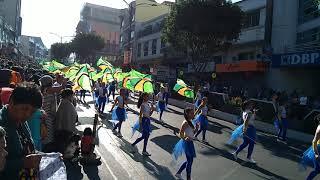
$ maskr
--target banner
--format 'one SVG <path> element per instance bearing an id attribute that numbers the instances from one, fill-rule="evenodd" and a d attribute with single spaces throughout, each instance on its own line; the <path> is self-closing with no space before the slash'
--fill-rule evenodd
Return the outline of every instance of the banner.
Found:
<path id="1" fill-rule="evenodd" d="M 300 67 L 309 66 L 315 66 L 315 65 L 319 66 L 320 64 L 320 51 L 312 51 L 308 52 L 299 52 L 295 53 L 281 54 L 273 55 L 272 58 L 272 67 L 297 67 L 302 66 Z"/>

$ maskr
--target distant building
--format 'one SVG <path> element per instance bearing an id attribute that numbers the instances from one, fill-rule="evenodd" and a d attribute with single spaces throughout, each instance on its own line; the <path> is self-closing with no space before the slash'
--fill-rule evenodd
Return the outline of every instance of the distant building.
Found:
<path id="1" fill-rule="evenodd" d="M 12 32 L 14 36 L 14 43 L 16 43 L 18 39 L 19 36 L 21 36 L 21 28 L 22 24 L 21 11 L 21 0 L 3 0 L 1 1 L 0 2 L 0 16 L 3 17 L 4 22 L 9 26 L 11 27 L 13 32 Z"/>
<path id="2" fill-rule="evenodd" d="M 28 58 L 35 59 L 35 60 L 40 61 L 48 58 L 48 50 L 43 43 L 41 37 L 37 37 L 22 35 L 20 38 L 20 46 L 19 48 L 23 55 Z"/>
<path id="3" fill-rule="evenodd" d="M 81 18 L 78 24 L 76 29 L 77 33 L 94 33 L 100 36 L 105 40 L 105 46 L 100 52 L 96 52 L 100 55 L 104 56 L 111 61 L 115 61 L 117 57 L 119 52 L 120 24 L 120 16 L 121 10 L 103 6 L 96 5 L 94 4 L 86 3 L 81 11 Z"/>

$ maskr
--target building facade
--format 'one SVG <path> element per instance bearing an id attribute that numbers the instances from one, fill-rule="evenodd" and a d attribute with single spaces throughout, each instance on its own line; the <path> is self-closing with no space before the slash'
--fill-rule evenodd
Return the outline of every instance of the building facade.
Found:
<path id="1" fill-rule="evenodd" d="M 105 47 L 99 52 L 96 53 L 105 57 L 111 61 L 116 61 L 119 52 L 120 32 L 120 18 L 121 10 L 113 8 L 86 3 L 81 11 L 81 18 L 78 24 L 77 29 L 77 33 L 94 33 L 100 36 L 104 39 L 105 43 Z"/>
<path id="2" fill-rule="evenodd" d="M 16 44 L 18 40 L 18 38 L 21 34 L 22 23 L 21 12 L 21 0 L 3 0 L 5 1 L 0 1 L 0 16 L 4 19 L 2 19 L 10 28 L 14 36 L 14 44 Z"/>
<path id="3" fill-rule="evenodd" d="M 37 37 L 31 36 L 22 35 L 20 38 L 20 46 L 19 48 L 23 55 L 28 58 L 36 60 L 39 62 L 42 60 L 47 59 L 48 57 L 48 50 L 43 43 L 41 37 Z"/>
<path id="4" fill-rule="evenodd" d="M 286 90 L 290 91 L 297 90 L 308 95 L 316 95 L 320 90 L 320 84 L 315 83 L 320 75 L 319 66 L 320 68 L 320 15 L 319 2 L 311 0 L 283 0 L 281 1 L 274 1 L 273 17 L 272 44 L 273 50 L 272 67 L 269 74 L 267 77 L 267 84 L 274 87 L 279 90 Z"/>

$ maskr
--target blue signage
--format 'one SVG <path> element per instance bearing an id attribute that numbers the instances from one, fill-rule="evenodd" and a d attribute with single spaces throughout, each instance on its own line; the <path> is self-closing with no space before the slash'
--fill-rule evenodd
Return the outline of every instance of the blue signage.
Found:
<path id="1" fill-rule="evenodd" d="M 295 67 L 302 66 L 313 66 L 317 65 L 320 66 L 320 51 L 313 51 L 309 52 L 301 52 L 285 54 L 277 54 L 272 56 L 272 67 L 290 67 L 297 66 Z"/>

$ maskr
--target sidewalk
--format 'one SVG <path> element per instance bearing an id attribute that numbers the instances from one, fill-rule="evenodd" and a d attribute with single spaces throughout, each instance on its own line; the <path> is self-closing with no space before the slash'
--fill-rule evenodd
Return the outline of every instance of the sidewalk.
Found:
<path id="1" fill-rule="evenodd" d="M 235 123 L 238 117 L 238 116 L 220 111 L 218 110 L 213 109 L 209 111 L 208 116 L 212 117 L 226 121 L 233 123 Z M 312 141 L 313 137 L 312 135 L 289 129 L 288 129 L 287 133 L 287 137 L 291 139 L 297 140 L 305 143 L 309 143 Z M 274 125 L 259 121 L 255 121 L 255 125 L 258 130 L 275 135 L 276 131 Z M 170 98 L 169 99 L 169 104 L 183 109 L 188 106 L 189 106 L 193 107 L 194 105 L 190 103 Z"/>

